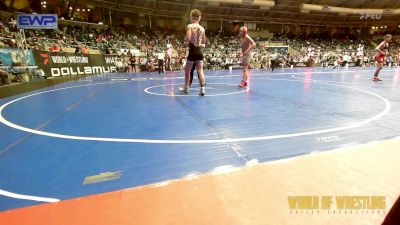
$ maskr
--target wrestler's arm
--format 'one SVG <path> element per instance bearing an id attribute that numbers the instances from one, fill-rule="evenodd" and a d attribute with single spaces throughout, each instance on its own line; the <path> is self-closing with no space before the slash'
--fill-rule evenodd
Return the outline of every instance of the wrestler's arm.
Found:
<path id="1" fill-rule="evenodd" d="M 205 30 L 203 33 L 202 40 L 199 46 L 204 48 L 206 43 L 206 39 Z"/>
<path id="2" fill-rule="evenodd" d="M 381 48 L 383 46 L 384 42 L 382 42 L 374 49 L 380 52 L 381 54 L 385 54 L 386 53 L 382 51 Z"/>
<path id="3" fill-rule="evenodd" d="M 187 27 L 186 35 L 184 41 L 184 46 L 187 47 L 189 46 L 189 44 L 191 36 L 191 27 L 189 24 Z"/>
<path id="4" fill-rule="evenodd" d="M 251 42 L 250 43 L 249 47 L 248 48 L 243 54 L 246 55 L 250 52 L 250 50 L 256 46 L 255 42 L 253 40 L 250 36 L 246 36 L 247 41 Z"/>

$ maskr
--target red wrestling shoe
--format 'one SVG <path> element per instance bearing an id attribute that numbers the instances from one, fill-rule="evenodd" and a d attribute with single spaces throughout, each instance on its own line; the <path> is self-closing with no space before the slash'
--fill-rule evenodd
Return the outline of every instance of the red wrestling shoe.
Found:
<path id="1" fill-rule="evenodd" d="M 378 81 L 382 81 L 380 78 L 376 77 L 375 77 L 371 80 L 377 82 Z"/>
<path id="2" fill-rule="evenodd" d="M 237 87 L 243 88 L 248 86 L 247 82 L 243 81 L 242 81 L 240 85 Z"/>

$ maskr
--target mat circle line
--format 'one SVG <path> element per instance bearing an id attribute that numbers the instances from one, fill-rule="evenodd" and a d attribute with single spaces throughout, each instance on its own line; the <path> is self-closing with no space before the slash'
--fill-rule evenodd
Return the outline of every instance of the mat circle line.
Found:
<path id="1" fill-rule="evenodd" d="M 158 87 L 171 86 L 183 85 L 183 83 L 179 83 L 181 84 L 165 84 L 148 87 L 144 89 L 145 92 L 149 94 L 161 96 L 176 97 L 189 97 L 198 96 L 198 94 L 163 94 L 150 91 L 150 90 Z M 224 96 L 238 94 L 248 91 L 249 91 L 249 87 L 246 87 L 246 88 L 239 91 L 233 92 L 224 93 L 218 94 L 207 94 L 203 97 L 207 97 Z M 237 86 L 237 84 L 223 83 L 211 83 L 206 86 L 215 85 L 224 85 Z M 207 86 L 206 89 L 207 91 Z"/>
<path id="2" fill-rule="evenodd" d="M 279 139 L 303 136 L 327 133 L 341 131 L 356 128 L 368 124 L 381 118 L 391 111 L 391 102 L 385 98 L 375 93 L 354 87 L 351 87 L 343 85 L 327 83 L 319 83 L 321 84 L 342 87 L 359 91 L 377 97 L 385 103 L 385 108 L 377 114 L 362 121 L 339 127 L 310 131 L 273 135 L 235 138 L 228 138 L 211 140 L 209 139 L 190 139 L 186 140 L 182 139 L 148 139 L 126 138 L 93 137 L 89 136 L 82 136 L 68 135 L 37 130 L 19 125 L 7 120 L 3 115 L 3 112 L 6 107 L 14 103 L 27 98 L 41 94 L 80 87 L 114 83 L 120 83 L 118 82 L 105 82 L 103 83 L 80 85 L 50 90 L 36 93 L 21 97 L 8 102 L 0 106 L 0 122 L 12 128 L 33 134 L 56 138 L 87 141 L 112 142 L 140 143 L 161 144 L 207 144 L 218 143 L 241 142 L 257 141 Z M 303 82 L 303 80 L 275 79 L 267 79 L 270 80 L 279 80 L 295 82 Z"/>

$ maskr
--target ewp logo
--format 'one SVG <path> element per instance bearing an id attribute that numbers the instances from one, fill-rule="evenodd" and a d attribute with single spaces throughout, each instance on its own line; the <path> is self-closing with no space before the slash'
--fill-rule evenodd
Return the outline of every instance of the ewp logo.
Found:
<path id="1" fill-rule="evenodd" d="M 17 17 L 17 27 L 20 29 L 57 29 L 58 27 L 58 16 L 55 14 L 18 14 Z"/>
<path id="2" fill-rule="evenodd" d="M 361 21 L 363 19 L 376 19 L 378 20 L 382 18 L 382 14 L 380 13 L 360 13 L 360 17 Z"/>

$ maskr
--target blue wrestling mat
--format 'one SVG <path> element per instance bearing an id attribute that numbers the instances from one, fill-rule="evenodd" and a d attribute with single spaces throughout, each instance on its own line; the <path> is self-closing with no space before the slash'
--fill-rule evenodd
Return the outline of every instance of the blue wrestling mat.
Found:
<path id="1" fill-rule="evenodd" d="M 183 82 L 183 72 L 171 72 L 162 77 L 156 73 L 112 74 L 90 77 L 74 82 L 70 82 L 29 93 L 0 100 L 0 211 L 42 203 L 135 187 L 212 171 L 223 166 L 241 167 L 250 162 L 266 162 L 397 137 L 400 132 L 400 69 L 385 69 L 381 71 L 382 82 L 376 83 L 370 81 L 375 68 L 328 69 L 308 68 L 270 71 L 252 70 L 248 89 L 241 89 L 237 87 L 241 79 L 241 71 L 206 71 L 206 97 L 199 97 L 197 79 L 187 95 L 179 93 L 178 88 Z"/>

